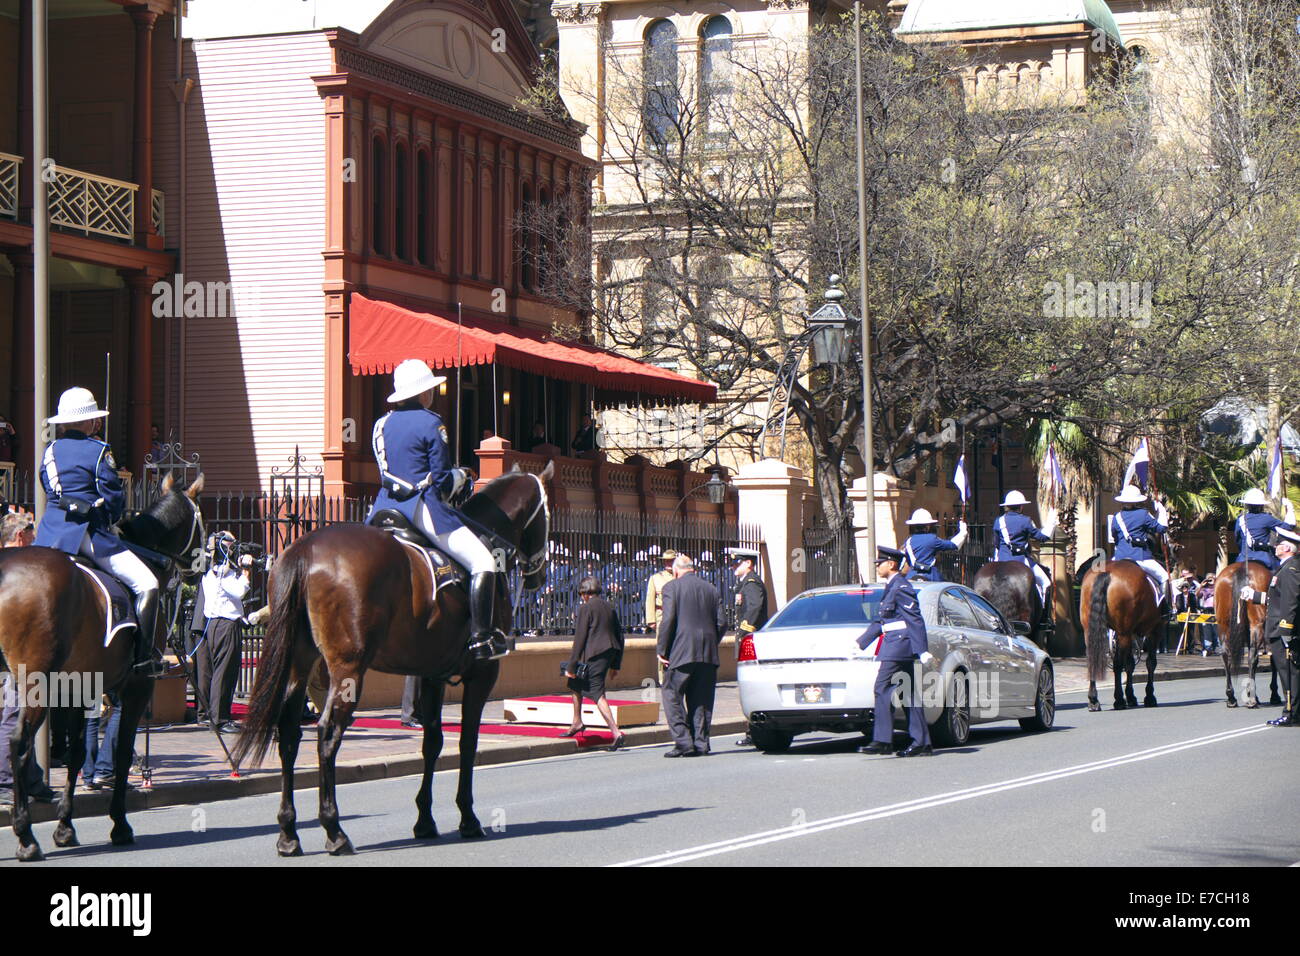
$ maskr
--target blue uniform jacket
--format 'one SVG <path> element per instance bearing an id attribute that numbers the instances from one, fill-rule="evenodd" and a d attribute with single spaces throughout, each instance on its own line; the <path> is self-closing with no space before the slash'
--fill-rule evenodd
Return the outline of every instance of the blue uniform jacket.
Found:
<path id="1" fill-rule="evenodd" d="M 464 526 L 464 522 L 443 500 L 453 489 L 454 479 L 446 429 L 437 413 L 424 409 L 399 409 L 387 413 L 377 421 L 372 434 L 372 443 L 383 486 L 367 520 L 380 510 L 394 509 L 414 523 L 418 505 L 423 502 L 430 512 L 436 534 L 445 534 Z"/>
<path id="2" fill-rule="evenodd" d="M 1235 560 L 1239 562 L 1251 560 L 1264 564 L 1272 571 L 1276 571 L 1279 563 L 1271 548 L 1270 535 L 1275 526 L 1294 531 L 1294 525 L 1287 523 L 1272 515 L 1262 512 L 1243 512 L 1235 523 L 1235 535 L 1237 543 L 1238 553 Z"/>
<path id="3" fill-rule="evenodd" d="M 950 540 L 944 539 L 933 533 L 923 533 L 910 536 L 905 543 L 904 549 L 911 567 L 907 574 L 908 579 L 919 577 L 926 580 L 939 581 L 944 580 L 934 563 L 940 551 L 957 550 L 957 546 Z"/>
<path id="4" fill-rule="evenodd" d="M 1145 509 L 1134 509 L 1119 512 L 1109 518 L 1109 527 L 1114 543 L 1114 559 L 1138 561 L 1155 559 L 1153 549 L 1159 535 L 1167 532 L 1167 527 L 1159 523 L 1153 515 Z"/>
<path id="5" fill-rule="evenodd" d="M 47 446 L 43 458 L 40 479 L 49 501 L 38 527 L 34 543 L 76 555 L 88 534 L 94 555 L 99 558 L 112 556 L 128 550 L 110 529 L 124 514 L 125 495 L 108 443 L 78 431 L 68 430 L 64 435 Z M 89 515 L 72 514 L 62 506 L 73 500 L 92 507 L 102 498 L 103 504 L 92 508 Z"/>
<path id="6" fill-rule="evenodd" d="M 879 608 L 880 618 L 869 624 L 866 631 L 858 640 L 859 647 L 865 649 L 883 634 L 883 640 L 876 656 L 878 660 L 912 660 L 928 650 L 928 638 L 920 608 L 919 599 L 909 580 L 903 574 L 895 574 L 887 583 Z"/>
<path id="7" fill-rule="evenodd" d="M 1029 554 L 1029 541 L 1045 542 L 1051 539 L 1042 533 L 1028 516 L 1021 513 L 1007 511 L 994 522 L 994 532 L 996 547 L 994 561 L 1015 561 Z"/>

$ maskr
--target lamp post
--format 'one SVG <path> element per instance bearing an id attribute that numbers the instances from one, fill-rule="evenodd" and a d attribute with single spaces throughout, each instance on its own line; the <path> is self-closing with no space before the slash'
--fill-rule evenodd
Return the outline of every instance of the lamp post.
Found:
<path id="1" fill-rule="evenodd" d="M 864 462 L 867 490 L 867 548 L 869 569 L 859 569 L 865 581 L 870 584 L 876 580 L 875 568 L 876 550 L 874 478 L 874 437 L 871 386 L 872 368 L 868 274 L 868 251 L 865 176 L 865 159 L 861 15 L 861 1 L 857 0 L 854 5 L 856 128 L 860 289 L 862 365 L 863 375 L 863 447 L 860 454 Z"/>
<path id="2" fill-rule="evenodd" d="M 673 510 L 674 515 L 686 500 L 703 489 L 707 492 L 710 503 L 714 505 L 721 505 L 725 504 L 728 482 L 720 476 L 718 472 L 713 472 L 709 480 L 693 488 L 676 503 Z"/>

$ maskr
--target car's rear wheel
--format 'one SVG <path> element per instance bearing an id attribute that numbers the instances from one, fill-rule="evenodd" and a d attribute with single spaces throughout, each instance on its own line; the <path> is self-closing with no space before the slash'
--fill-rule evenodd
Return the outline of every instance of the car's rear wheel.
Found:
<path id="1" fill-rule="evenodd" d="M 968 742 L 970 733 L 970 716 L 968 676 L 965 671 L 958 670 L 952 674 L 945 700 L 945 706 L 938 721 L 932 726 L 932 736 L 936 744 L 943 747 L 962 747 Z"/>
<path id="2" fill-rule="evenodd" d="M 788 750 L 792 742 L 794 735 L 788 732 L 756 726 L 751 726 L 749 735 L 755 747 L 765 753 L 783 753 Z"/>
<path id="3" fill-rule="evenodd" d="M 1018 720 L 1023 730 L 1039 732 L 1049 730 L 1053 727 L 1056 708 L 1054 688 L 1054 673 L 1050 665 L 1044 665 L 1039 674 L 1035 695 L 1035 712 L 1033 717 Z"/>

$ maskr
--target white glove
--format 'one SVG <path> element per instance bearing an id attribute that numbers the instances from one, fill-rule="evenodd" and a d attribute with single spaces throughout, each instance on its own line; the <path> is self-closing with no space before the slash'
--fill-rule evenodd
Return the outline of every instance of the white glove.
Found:
<path id="1" fill-rule="evenodd" d="M 457 467 L 450 470 L 453 477 L 453 486 L 448 498 L 454 499 L 460 494 L 469 478 L 469 473 L 467 469 Z"/>
<path id="2" fill-rule="evenodd" d="M 1156 500 L 1155 505 L 1157 522 L 1168 527 L 1168 510 L 1162 502 Z"/>
<path id="3" fill-rule="evenodd" d="M 920 655 L 920 660 L 923 665 L 928 666 L 933 665 L 936 660 L 935 656 L 928 651 L 926 651 Z"/>
<path id="4" fill-rule="evenodd" d="M 965 521 L 959 521 L 959 530 L 957 534 L 952 537 L 951 541 L 959 550 L 964 544 L 968 535 L 968 527 Z"/>
<path id="5" fill-rule="evenodd" d="M 1254 589 L 1249 585 L 1245 585 L 1240 589 L 1239 596 L 1240 600 L 1248 602 L 1252 602 L 1254 600 L 1256 593 Z"/>
<path id="6" fill-rule="evenodd" d="M 1283 519 L 1286 524 L 1295 524 L 1296 520 L 1296 515 L 1294 507 L 1290 499 L 1283 499 Z"/>
<path id="7" fill-rule="evenodd" d="M 1048 510 L 1044 525 L 1041 530 L 1042 534 L 1049 538 L 1053 537 L 1057 529 L 1059 523 L 1058 510 L 1054 507 Z"/>

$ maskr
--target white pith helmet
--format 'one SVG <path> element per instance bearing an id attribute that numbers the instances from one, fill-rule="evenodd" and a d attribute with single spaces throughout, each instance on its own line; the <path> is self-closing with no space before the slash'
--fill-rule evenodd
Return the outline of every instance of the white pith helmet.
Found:
<path id="1" fill-rule="evenodd" d="M 434 388 L 446 381 L 446 376 L 435 376 L 426 363 L 418 359 L 403 360 L 395 369 L 393 376 L 394 390 L 386 400 L 390 403 L 395 403 L 414 397 Z"/>
<path id="2" fill-rule="evenodd" d="M 1146 500 L 1147 496 L 1137 487 L 1133 485 L 1126 485 L 1120 495 L 1115 497 L 1115 501 L 1121 503 L 1140 503 Z"/>
<path id="3" fill-rule="evenodd" d="M 909 525 L 925 525 L 937 523 L 936 520 L 928 510 L 923 508 L 919 508 L 914 510 L 913 514 L 905 523 Z"/>
<path id="4" fill-rule="evenodd" d="M 1255 505 L 1263 506 L 1269 504 L 1263 491 L 1257 488 L 1252 488 L 1245 494 L 1241 500 L 1241 504 L 1246 506 Z"/>
<path id="5" fill-rule="evenodd" d="M 109 412 L 98 408 L 95 398 L 89 390 L 81 387 L 73 387 L 64 391 L 59 398 L 57 414 L 47 419 L 48 424 L 63 424 L 79 422 L 108 416 Z"/>
<path id="6" fill-rule="evenodd" d="M 1004 500 L 1001 504 L 1001 507 L 1018 506 L 1022 506 L 1028 504 L 1028 502 L 1024 495 L 1018 490 L 1012 490 L 1006 494 Z"/>

